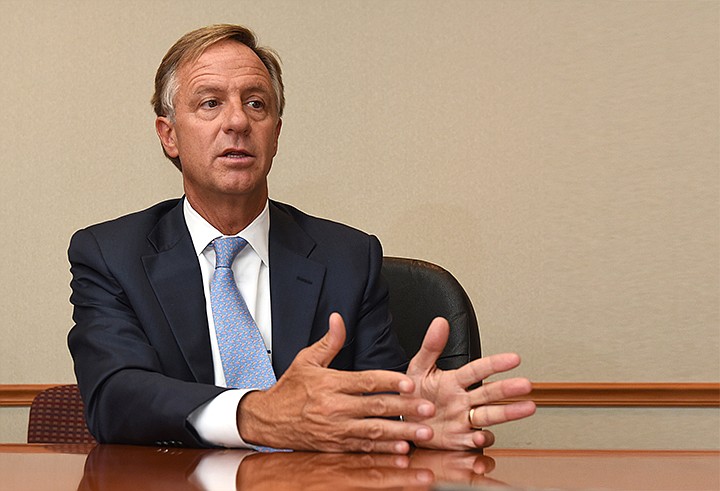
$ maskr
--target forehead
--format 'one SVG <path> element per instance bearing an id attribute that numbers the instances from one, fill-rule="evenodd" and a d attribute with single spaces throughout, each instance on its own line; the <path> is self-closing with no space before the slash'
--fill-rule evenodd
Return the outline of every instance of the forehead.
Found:
<path id="1" fill-rule="evenodd" d="M 234 40 L 224 40 L 210 46 L 196 59 L 182 63 L 179 67 L 177 73 L 180 86 L 189 88 L 205 82 L 221 78 L 250 80 L 255 84 L 267 85 L 271 89 L 271 80 L 268 70 L 257 55 L 249 47 Z"/>

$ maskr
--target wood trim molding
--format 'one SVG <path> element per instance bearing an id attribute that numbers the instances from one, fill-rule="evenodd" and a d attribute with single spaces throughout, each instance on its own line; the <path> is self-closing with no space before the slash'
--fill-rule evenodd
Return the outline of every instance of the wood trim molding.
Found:
<path id="1" fill-rule="evenodd" d="M 533 383 L 533 390 L 530 396 L 508 400 L 534 400 L 539 407 L 720 407 L 720 383 L 539 383 Z M 41 391 L 60 384 L 0 384 L 0 407 L 29 407 L 34 397 Z"/>
<path id="2" fill-rule="evenodd" d="M 36 395 L 42 391 L 61 384 L 2 384 L 0 387 L 0 407 L 18 407 L 29 406 Z"/>
<path id="3" fill-rule="evenodd" d="M 538 406 L 553 407 L 720 407 L 720 383 L 534 383 L 532 392 L 528 397 L 513 399 L 518 400 L 529 399 L 535 401 Z"/>

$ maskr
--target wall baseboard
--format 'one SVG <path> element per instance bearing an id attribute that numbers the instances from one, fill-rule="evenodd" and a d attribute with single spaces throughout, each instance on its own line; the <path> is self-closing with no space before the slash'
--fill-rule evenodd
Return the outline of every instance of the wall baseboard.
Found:
<path id="1" fill-rule="evenodd" d="M 720 383 L 554 383 L 545 383 L 539 382 L 533 384 L 533 390 L 530 396 L 508 400 L 534 400 L 539 407 L 720 407 Z M 35 396 L 41 391 L 60 384 L 0 384 L 0 407 L 29 407 Z"/>

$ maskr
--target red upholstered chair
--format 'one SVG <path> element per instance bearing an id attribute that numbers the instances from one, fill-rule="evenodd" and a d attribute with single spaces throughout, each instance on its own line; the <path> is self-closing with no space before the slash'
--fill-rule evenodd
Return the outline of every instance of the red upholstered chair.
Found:
<path id="1" fill-rule="evenodd" d="M 47 389 L 36 396 L 31 405 L 29 418 L 27 443 L 69 443 L 76 444 L 97 443 L 86 426 L 83 403 L 77 385 L 62 385 Z"/>

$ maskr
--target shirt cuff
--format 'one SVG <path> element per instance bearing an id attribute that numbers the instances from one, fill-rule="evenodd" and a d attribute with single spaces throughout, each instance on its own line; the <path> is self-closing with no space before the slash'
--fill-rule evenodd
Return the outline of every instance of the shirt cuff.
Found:
<path id="1" fill-rule="evenodd" d="M 196 409 L 188 416 L 187 420 L 204 442 L 216 446 L 232 448 L 250 448 L 252 447 L 241 439 L 237 425 L 237 411 L 242 398 L 254 389 L 234 389 L 225 391 Z"/>

